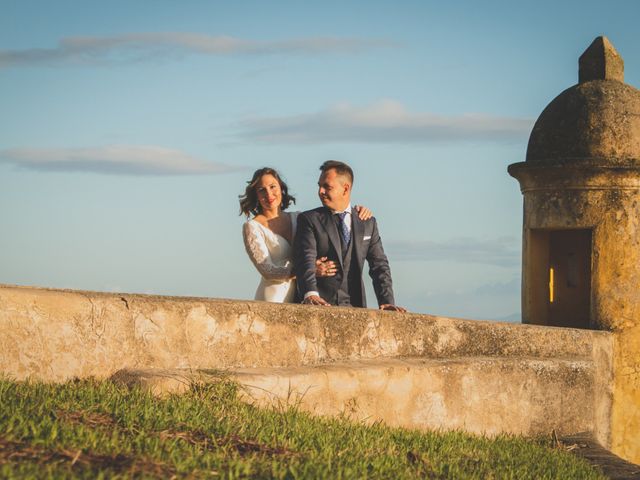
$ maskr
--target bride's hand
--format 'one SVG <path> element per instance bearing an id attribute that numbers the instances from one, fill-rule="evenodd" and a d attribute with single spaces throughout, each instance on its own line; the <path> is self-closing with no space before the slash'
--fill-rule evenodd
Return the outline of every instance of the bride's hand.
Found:
<path id="1" fill-rule="evenodd" d="M 373 217 L 373 212 L 368 208 L 366 206 L 356 205 L 355 208 L 358 212 L 358 216 L 361 220 L 365 221 Z"/>
<path id="2" fill-rule="evenodd" d="M 326 277 L 335 276 L 337 269 L 335 262 L 326 258 L 328 257 L 322 257 L 316 260 L 316 277 Z"/>

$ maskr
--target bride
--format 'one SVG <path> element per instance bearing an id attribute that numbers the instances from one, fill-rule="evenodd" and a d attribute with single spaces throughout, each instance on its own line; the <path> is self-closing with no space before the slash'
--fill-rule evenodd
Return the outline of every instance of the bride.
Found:
<path id="1" fill-rule="evenodd" d="M 243 237 L 246 253 L 262 277 L 255 294 L 255 300 L 259 300 L 282 303 L 290 303 L 294 301 L 296 288 L 292 262 L 293 256 L 292 244 L 296 229 L 297 212 L 284 212 L 296 199 L 288 193 L 288 187 L 275 169 L 266 167 L 255 171 L 245 190 L 245 194 L 240 196 L 240 214 L 253 215 L 243 226 Z M 316 261 L 316 276 L 335 276 L 337 267 L 334 262 L 323 257 Z M 365 221 L 372 216 L 371 211 L 365 207 L 358 206 L 358 216 Z"/>

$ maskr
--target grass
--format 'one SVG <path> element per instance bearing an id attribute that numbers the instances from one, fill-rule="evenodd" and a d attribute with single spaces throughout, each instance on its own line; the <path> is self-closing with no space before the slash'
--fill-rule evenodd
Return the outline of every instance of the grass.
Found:
<path id="1" fill-rule="evenodd" d="M 444 433 L 411 431 L 380 425 L 367 426 L 341 418 L 316 418 L 290 407 L 276 411 L 255 408 L 237 400 L 237 385 L 226 381 L 211 385 L 193 385 L 188 394 L 157 398 L 139 389 L 132 390 L 111 383 L 90 380 L 74 381 L 61 385 L 0 380 L 0 478 L 180 478 L 391 479 L 415 478 L 452 479 L 592 479 L 603 478 L 598 471 L 561 449 L 549 447 L 550 442 L 506 436 L 489 439 L 456 432 Z"/>

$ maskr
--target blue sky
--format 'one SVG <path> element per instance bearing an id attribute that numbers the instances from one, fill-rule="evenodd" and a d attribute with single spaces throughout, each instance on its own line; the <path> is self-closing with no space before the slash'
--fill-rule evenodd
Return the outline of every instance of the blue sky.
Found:
<path id="1" fill-rule="evenodd" d="M 267 165 L 280 169 L 297 199 L 297 210 L 317 207 L 316 185 L 319 165 L 328 158 L 350 162 L 356 173 L 354 200 L 374 210 L 391 263 L 397 302 L 417 312 L 486 319 L 516 318 L 520 310 L 520 266 L 522 198 L 516 181 L 505 172 L 508 164 L 524 160 L 529 132 L 540 111 L 559 93 L 577 82 L 577 59 L 597 35 L 607 35 L 624 59 L 626 83 L 640 86 L 640 3 L 632 1 L 509 2 L 505 1 L 229 2 L 203 1 L 0 1 L 0 283 L 81 289 L 251 299 L 259 279 L 243 248 L 237 198 L 254 169 Z"/>

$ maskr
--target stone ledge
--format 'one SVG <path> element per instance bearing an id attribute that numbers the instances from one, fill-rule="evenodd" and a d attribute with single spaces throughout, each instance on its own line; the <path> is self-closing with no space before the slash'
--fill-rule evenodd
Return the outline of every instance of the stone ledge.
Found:
<path id="1" fill-rule="evenodd" d="M 504 433 L 531 435 L 548 434 L 553 430 L 566 434 L 595 429 L 593 388 L 595 369 L 591 363 L 579 360 L 501 359 L 486 357 L 463 357 L 454 359 L 388 358 L 361 360 L 314 366 L 295 367 L 216 370 L 189 370 L 177 369 L 123 370 L 113 375 L 112 380 L 130 385 L 140 385 L 158 394 L 184 392 L 192 382 L 214 382 L 227 377 L 241 384 L 242 399 L 263 406 L 291 405 L 314 414 L 325 415 L 345 415 L 357 421 L 373 422 L 382 421 L 389 425 L 423 429 L 462 430 L 478 434 L 493 435 Z"/>
<path id="2" fill-rule="evenodd" d="M 299 366 L 380 357 L 404 357 L 446 358 L 474 356 L 556 358 L 578 358 L 602 363 L 604 381 L 608 381 L 612 346 L 612 334 L 603 332 L 455 319 L 429 315 L 350 308 L 331 308 L 198 298 L 170 297 L 44 289 L 0 285 L 0 372 L 14 379 L 28 378 L 57 381 L 90 376 L 105 378 L 124 368 L 229 368 Z"/>

